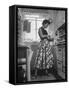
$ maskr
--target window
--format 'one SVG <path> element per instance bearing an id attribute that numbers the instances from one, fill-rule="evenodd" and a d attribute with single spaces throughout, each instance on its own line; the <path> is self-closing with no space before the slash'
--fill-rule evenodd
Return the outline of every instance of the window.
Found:
<path id="1" fill-rule="evenodd" d="M 24 40 L 30 41 L 28 40 L 33 41 L 40 41 L 40 36 L 39 38 L 38 31 L 39 29 L 42 25 L 42 21 L 45 19 L 37 15 L 25 15 L 24 20 L 24 24 L 23 31 L 25 32 L 24 36 Z"/>

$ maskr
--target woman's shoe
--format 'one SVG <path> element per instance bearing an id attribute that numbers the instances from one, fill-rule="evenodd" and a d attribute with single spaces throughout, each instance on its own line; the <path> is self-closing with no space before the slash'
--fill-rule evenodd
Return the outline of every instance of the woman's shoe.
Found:
<path id="1" fill-rule="evenodd" d="M 49 74 L 47 70 L 45 72 L 46 77 L 47 76 L 49 76 Z"/>

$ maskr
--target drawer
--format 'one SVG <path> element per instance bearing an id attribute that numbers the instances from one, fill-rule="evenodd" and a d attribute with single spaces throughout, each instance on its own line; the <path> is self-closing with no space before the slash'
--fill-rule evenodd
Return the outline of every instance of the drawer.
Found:
<path id="1" fill-rule="evenodd" d="M 62 49 L 60 48 L 58 48 L 58 52 L 57 56 L 58 60 L 62 61 Z"/>
<path id="2" fill-rule="evenodd" d="M 18 65 L 26 64 L 26 58 L 21 58 L 19 59 L 18 60 Z"/>
<path id="3" fill-rule="evenodd" d="M 62 62 L 61 61 L 57 61 L 57 65 L 58 71 L 62 71 Z"/>
<path id="4" fill-rule="evenodd" d="M 21 59 L 22 58 L 26 58 L 26 55 L 27 51 L 26 53 L 27 49 L 26 47 L 18 47 L 18 58 Z"/>
<path id="5" fill-rule="evenodd" d="M 63 56 L 65 56 L 65 48 L 63 48 Z"/>
<path id="6" fill-rule="evenodd" d="M 58 60 L 62 61 L 62 54 L 58 54 L 58 58 L 57 56 Z"/>
<path id="7" fill-rule="evenodd" d="M 65 57 L 63 57 L 63 66 L 65 66 Z"/>
<path id="8" fill-rule="evenodd" d="M 65 73 L 65 66 L 63 66 L 62 71 L 63 72 Z"/>

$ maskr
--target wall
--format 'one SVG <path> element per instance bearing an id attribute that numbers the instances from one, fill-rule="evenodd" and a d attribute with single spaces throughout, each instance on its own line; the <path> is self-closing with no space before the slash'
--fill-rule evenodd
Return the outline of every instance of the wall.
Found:
<path id="1" fill-rule="evenodd" d="M 30 31 L 32 32 L 28 33 L 23 31 L 23 24 L 24 26 L 23 22 L 24 24 L 25 15 L 29 15 L 27 16 L 31 17 L 31 15 L 36 16 L 34 17 L 39 16 L 39 18 L 44 18 L 48 19 L 51 18 L 52 20 L 52 24 L 50 24 L 50 26 L 46 29 L 49 35 L 52 35 L 50 36 L 55 38 L 55 40 L 56 42 L 55 33 L 58 27 L 60 27 L 65 21 L 65 12 L 63 11 L 56 10 L 58 11 L 54 10 L 39 10 L 39 12 L 36 8 L 35 10 L 31 9 L 20 9 L 19 7 L 19 12 L 18 13 L 21 17 L 21 30 L 20 28 L 19 33 L 18 37 L 19 35 L 18 40 L 20 45 L 24 45 L 25 44 L 24 41 L 26 38 L 28 42 L 35 41 L 39 41 L 39 38 L 38 31 L 36 31 L 37 28 L 33 26 L 37 23 L 34 22 L 30 24 L 32 25 L 30 29 L 32 29 Z M 38 39 L 35 37 L 38 36 Z"/>

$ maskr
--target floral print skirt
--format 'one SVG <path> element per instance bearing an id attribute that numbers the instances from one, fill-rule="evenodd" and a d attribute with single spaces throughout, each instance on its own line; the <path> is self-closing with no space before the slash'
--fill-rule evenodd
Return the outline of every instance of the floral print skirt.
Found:
<path id="1" fill-rule="evenodd" d="M 51 46 L 48 40 L 47 39 L 43 39 L 45 40 L 40 41 L 39 48 L 38 46 L 36 57 L 35 64 L 35 68 L 42 69 L 47 69 L 52 68 L 53 64 L 53 55 L 51 51 Z"/>

